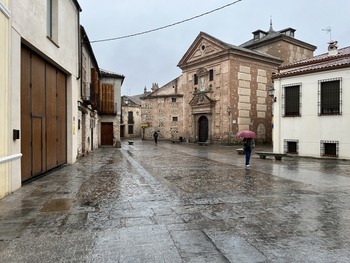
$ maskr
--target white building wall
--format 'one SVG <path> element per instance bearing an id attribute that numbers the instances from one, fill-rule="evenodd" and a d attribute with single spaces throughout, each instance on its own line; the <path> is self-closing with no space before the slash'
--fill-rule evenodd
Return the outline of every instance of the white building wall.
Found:
<path id="1" fill-rule="evenodd" d="M 46 59 L 62 70 L 67 74 L 67 160 L 70 164 L 76 161 L 77 145 L 77 130 L 78 108 L 77 104 L 79 91 L 79 82 L 77 79 L 79 75 L 78 54 L 79 56 L 79 12 L 76 8 L 71 0 L 58 1 L 58 23 L 57 43 L 55 43 L 48 38 L 46 30 L 47 10 L 47 0 L 33 0 L 29 1 L 13 0 L 12 27 L 12 45 L 17 48 L 12 49 L 13 54 L 17 54 L 22 42 L 27 45 Z M 20 80 L 20 56 L 13 55 L 12 59 L 13 67 L 13 73 L 12 80 Z M 19 94 L 20 88 L 19 82 L 12 86 L 12 92 Z M 13 117 L 20 121 L 20 111 L 16 111 Z"/>
<path id="2" fill-rule="evenodd" d="M 86 155 L 94 149 L 98 148 L 100 144 L 99 119 L 98 113 L 92 109 L 91 105 L 84 105 L 82 96 L 90 96 L 91 74 L 91 70 L 94 66 L 92 60 L 91 54 L 87 48 L 86 45 L 82 45 L 83 58 L 82 61 L 82 71 L 84 71 L 85 69 L 85 73 L 82 72 L 82 77 L 81 81 L 82 85 L 82 89 L 79 89 L 79 95 L 78 95 L 80 107 L 81 110 L 78 111 L 78 121 L 77 154 L 78 157 Z M 82 92 L 81 92 L 86 86 L 90 87 Z"/>
<path id="3" fill-rule="evenodd" d="M 71 0 L 63 0 L 58 1 L 58 25 L 57 42 L 55 43 L 47 37 L 46 27 L 47 13 L 47 0 L 33 0 L 29 1 L 17 0 L 13 0 L 10 4 L 11 8 L 10 33 L 9 44 L 10 42 L 9 55 L 10 64 L 9 87 L 10 87 L 8 97 L 10 107 L 8 112 L 9 124 L 8 131 L 11 131 L 6 137 L 8 144 L 9 154 L 20 154 L 21 139 L 12 141 L 12 129 L 20 129 L 21 118 L 20 113 L 21 55 L 21 45 L 23 43 L 67 74 L 67 159 L 69 163 L 75 162 L 77 150 L 77 134 L 76 129 L 77 125 L 78 113 L 77 101 L 78 101 L 79 82 L 77 79 L 79 76 L 78 60 L 79 12 Z M 13 191 L 21 187 L 21 163 L 20 159 L 15 159 L 8 168 L 9 174 L 8 186 L 9 184 L 9 192 Z"/>
<path id="4" fill-rule="evenodd" d="M 9 130 L 10 122 L 10 115 L 9 92 L 10 88 L 9 83 L 9 70 L 10 65 L 9 61 L 10 43 L 9 39 L 10 29 L 10 20 L 11 16 L 10 7 L 8 1 L 1 0 L 0 3 L 0 95 L 0 119 L 1 123 L 0 128 L 0 199 L 7 195 L 12 189 L 10 181 L 11 180 L 10 176 L 11 172 L 10 169 L 13 162 L 14 161 L 8 160 L 13 158 L 13 153 L 9 147 L 9 139 L 10 134 Z"/>
<path id="5" fill-rule="evenodd" d="M 274 152 L 284 152 L 284 140 L 298 140 L 299 144 L 299 156 L 305 156 L 320 157 L 320 152 L 321 140 L 334 141 L 339 141 L 339 158 L 350 159 L 350 135 L 349 137 L 350 123 L 350 69 L 343 69 L 319 73 L 310 74 L 284 78 L 276 80 L 274 85 L 275 89 L 275 94 L 277 101 L 274 105 Z M 318 81 L 333 78 L 342 78 L 342 115 L 318 116 Z M 283 85 L 296 84 L 301 82 L 301 90 L 302 94 L 301 117 L 283 117 L 282 106 L 282 89 Z"/>

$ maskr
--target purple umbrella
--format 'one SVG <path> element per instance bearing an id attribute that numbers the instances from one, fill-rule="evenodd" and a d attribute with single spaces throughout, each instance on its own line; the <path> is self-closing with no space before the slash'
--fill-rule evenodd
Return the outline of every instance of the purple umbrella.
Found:
<path id="1" fill-rule="evenodd" d="M 236 135 L 237 138 L 256 138 L 256 134 L 254 132 L 247 130 L 243 130 L 239 131 Z"/>

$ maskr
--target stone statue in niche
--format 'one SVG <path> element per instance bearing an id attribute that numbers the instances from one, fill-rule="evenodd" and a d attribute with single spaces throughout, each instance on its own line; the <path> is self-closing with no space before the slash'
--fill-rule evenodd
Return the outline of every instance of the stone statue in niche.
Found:
<path id="1" fill-rule="evenodd" d="M 200 77 L 200 91 L 205 91 L 205 78 L 204 77 Z"/>

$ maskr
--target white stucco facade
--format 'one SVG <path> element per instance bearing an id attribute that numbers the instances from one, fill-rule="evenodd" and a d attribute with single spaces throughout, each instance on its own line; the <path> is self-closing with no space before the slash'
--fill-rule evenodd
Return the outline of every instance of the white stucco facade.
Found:
<path id="1" fill-rule="evenodd" d="M 9 147 L 10 134 L 9 130 L 10 122 L 9 114 L 10 110 L 9 99 L 9 92 L 10 88 L 9 83 L 9 69 L 10 65 L 9 61 L 10 45 L 10 41 L 9 37 L 10 33 L 10 21 L 11 15 L 9 1 L 5 1 L 1 0 L 0 3 L 0 91 L 2 95 L 0 98 L 0 169 L 0 199 L 9 193 L 11 188 L 10 183 L 10 175 L 13 164 L 17 162 L 17 159 L 13 160 L 16 155 L 15 152 L 13 155 Z"/>
<path id="2" fill-rule="evenodd" d="M 338 158 L 343 159 L 350 159 L 350 138 L 349 134 L 350 126 L 350 68 L 346 68 L 330 70 L 325 70 L 318 72 L 285 77 L 274 80 L 274 84 L 276 101 L 274 105 L 273 151 L 281 153 L 286 152 L 286 143 L 289 141 L 295 141 L 298 145 L 298 155 L 303 156 L 318 157 L 322 157 L 322 142 L 331 142 L 337 144 Z M 341 114 L 333 115 L 324 115 L 320 114 L 320 108 L 319 81 L 333 80 L 334 79 L 340 80 L 340 104 Z M 294 117 L 284 117 L 283 107 L 284 101 L 283 92 L 283 88 L 295 84 L 300 85 L 300 116 Z"/>
<path id="3" fill-rule="evenodd" d="M 31 50 L 66 74 L 67 78 L 66 84 L 67 88 L 67 159 L 69 163 L 75 162 L 77 149 L 76 129 L 78 113 L 77 99 L 78 93 L 79 66 L 78 62 L 79 46 L 79 18 L 80 8 L 77 2 L 72 0 L 54 1 L 55 9 L 53 25 L 54 37 L 48 37 L 47 30 L 47 0 L 38 0 L 24 1 L 20 0 L 6 1 L 0 0 L 0 7 L 0 68 L 5 78 L 1 80 L 1 92 L 4 96 L 0 100 L 0 116 L 2 124 L 0 130 L 0 158 L 10 159 L 10 161 L 0 161 L 0 198 L 12 192 L 21 187 L 21 139 L 13 139 L 13 130 L 21 131 L 21 49 L 23 44 Z"/>
<path id="4" fill-rule="evenodd" d="M 11 90 L 18 95 L 20 90 L 20 58 L 21 44 L 23 43 L 47 60 L 67 74 L 67 147 L 67 159 L 69 163 L 75 162 L 77 149 L 77 124 L 78 108 L 77 103 L 78 99 L 79 84 L 78 80 L 79 74 L 79 29 L 80 31 L 79 16 L 80 11 L 74 4 L 72 0 L 57 1 L 57 19 L 56 23 L 57 29 L 57 33 L 55 37 L 50 39 L 47 35 L 47 0 L 35 0 L 29 1 L 13 0 L 12 5 L 13 9 L 12 14 L 12 58 L 12 80 L 19 83 L 13 83 Z M 20 120 L 19 110 L 17 110 L 13 119 Z M 18 105 L 19 103 L 11 105 Z"/>

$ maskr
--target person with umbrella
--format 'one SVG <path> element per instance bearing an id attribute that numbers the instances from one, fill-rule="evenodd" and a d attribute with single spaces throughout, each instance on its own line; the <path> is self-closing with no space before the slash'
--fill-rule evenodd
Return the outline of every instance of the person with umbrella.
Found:
<path id="1" fill-rule="evenodd" d="M 256 134 L 254 132 L 250 131 L 241 131 L 236 134 L 236 136 L 239 138 L 243 138 L 243 148 L 245 156 L 245 164 L 248 169 L 250 166 L 250 162 L 251 152 L 254 147 L 255 149 L 255 143 L 254 138 L 256 138 Z"/>

